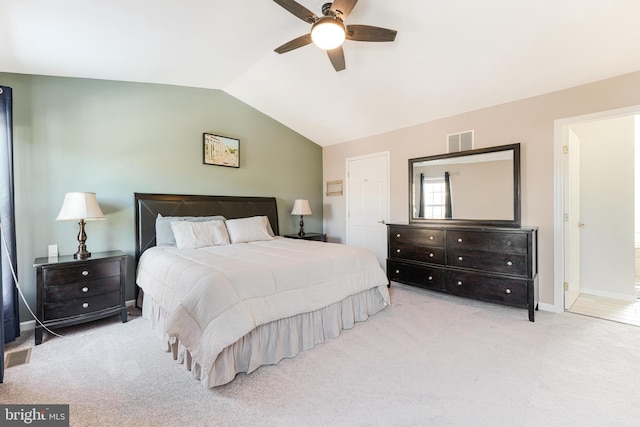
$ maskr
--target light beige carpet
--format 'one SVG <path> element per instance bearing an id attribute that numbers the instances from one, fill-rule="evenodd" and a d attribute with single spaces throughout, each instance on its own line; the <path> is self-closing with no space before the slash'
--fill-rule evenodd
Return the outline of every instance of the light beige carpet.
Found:
<path id="1" fill-rule="evenodd" d="M 274 366 L 263 367 L 249 375 L 240 374 L 231 384 L 207 390 L 171 358 L 145 320 L 138 317 L 123 325 L 115 318 L 61 330 L 65 338 L 47 337 L 41 346 L 34 347 L 29 364 L 8 369 L 0 389 L 1 403 L 70 403 L 71 425 L 78 426 L 402 426 L 424 425 L 433 426 L 637 426 L 640 420 L 640 331 L 638 327 L 571 314 L 536 313 L 536 323 L 528 322 L 526 311 L 442 295 L 394 284 L 391 289 L 393 305 L 336 338 Z M 22 345 L 33 345 L 31 334 Z"/>

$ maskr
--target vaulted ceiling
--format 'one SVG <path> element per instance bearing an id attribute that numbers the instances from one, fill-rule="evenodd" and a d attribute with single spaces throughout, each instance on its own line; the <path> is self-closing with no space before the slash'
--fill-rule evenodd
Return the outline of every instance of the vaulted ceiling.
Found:
<path id="1" fill-rule="evenodd" d="M 56 0 L 0 0 L 0 72 L 5 72 L 157 83 L 224 90 L 322 146 L 353 140 L 492 105 L 507 102 L 640 70 L 640 0 L 404 0 L 400 1 L 360 0 L 347 20 L 347 24 L 367 24 L 398 30 L 395 43 L 345 42 L 346 71 L 335 72 L 325 52 L 311 44 L 279 56 L 273 49 L 309 31 L 310 26 L 270 0 Z M 321 16 L 322 0 L 298 0 L 303 5 Z"/>

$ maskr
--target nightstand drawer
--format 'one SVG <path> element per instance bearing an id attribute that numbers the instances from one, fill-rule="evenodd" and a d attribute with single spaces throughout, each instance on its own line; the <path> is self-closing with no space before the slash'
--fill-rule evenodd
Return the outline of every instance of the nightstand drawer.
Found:
<path id="1" fill-rule="evenodd" d="M 114 261 L 89 263 L 79 266 L 62 267 L 58 266 L 43 269 L 44 277 L 44 286 L 69 283 L 90 280 L 107 277 L 120 275 L 120 264 L 119 260 L 112 260 Z"/>
<path id="2" fill-rule="evenodd" d="M 62 302 L 48 303 L 44 305 L 44 320 L 59 319 L 91 313 L 104 309 L 121 305 L 121 296 L 120 292 L 113 292 L 105 294 Z"/>
<path id="3" fill-rule="evenodd" d="M 44 303 L 58 302 L 90 297 L 111 292 L 119 292 L 120 288 L 120 276 L 113 276 L 102 279 L 51 286 L 44 287 Z"/>

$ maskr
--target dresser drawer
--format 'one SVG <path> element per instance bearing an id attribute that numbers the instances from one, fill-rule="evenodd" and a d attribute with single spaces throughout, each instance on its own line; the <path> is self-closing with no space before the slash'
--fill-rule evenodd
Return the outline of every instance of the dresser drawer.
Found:
<path id="1" fill-rule="evenodd" d="M 523 280 L 508 279 L 454 271 L 448 271 L 446 274 L 446 288 L 452 294 L 492 302 L 497 302 L 506 305 L 523 308 L 528 308 L 527 289 L 527 282 Z"/>
<path id="2" fill-rule="evenodd" d="M 447 233 L 447 248 L 452 249 L 461 248 L 471 250 L 476 250 L 516 254 L 520 254 L 524 255 L 528 253 L 528 233 L 489 232 L 462 230 L 460 231 L 450 229 Z"/>
<path id="3" fill-rule="evenodd" d="M 389 255 L 390 258 L 397 258 L 443 265 L 445 261 L 444 255 L 445 253 L 444 248 L 440 247 L 435 247 L 415 246 L 396 243 L 391 243 L 389 247 L 390 252 Z"/>
<path id="4" fill-rule="evenodd" d="M 43 269 L 44 279 L 44 286 L 76 282 L 121 275 L 120 274 L 120 264 L 119 260 L 112 260 L 114 261 L 88 263 L 80 265 L 65 267 L 57 266 Z"/>
<path id="5" fill-rule="evenodd" d="M 85 298 L 76 299 L 63 302 L 44 303 L 44 320 L 59 319 L 86 314 L 113 307 L 117 307 L 122 305 L 122 296 L 120 292 L 113 292 Z"/>
<path id="6" fill-rule="evenodd" d="M 404 227 L 390 227 L 389 232 L 389 237 L 390 243 L 399 243 L 420 245 L 429 246 L 444 246 L 444 230 L 428 229 L 412 227 L 402 228 Z"/>
<path id="7" fill-rule="evenodd" d="M 388 276 L 389 280 L 418 286 L 431 289 L 444 290 L 445 286 L 445 271 L 441 269 L 424 266 L 411 265 L 389 260 L 387 266 Z"/>
<path id="8" fill-rule="evenodd" d="M 112 292 L 120 290 L 120 276 L 107 277 L 107 278 L 81 282 L 76 282 L 69 284 L 64 284 L 44 287 L 44 303 L 66 301 L 81 298 L 85 298 L 93 296 Z"/>
<path id="9" fill-rule="evenodd" d="M 467 250 L 457 249 L 447 250 L 447 265 L 457 267 L 481 270 L 489 272 L 501 273 L 527 277 L 528 273 L 527 257 L 523 255 Z"/>

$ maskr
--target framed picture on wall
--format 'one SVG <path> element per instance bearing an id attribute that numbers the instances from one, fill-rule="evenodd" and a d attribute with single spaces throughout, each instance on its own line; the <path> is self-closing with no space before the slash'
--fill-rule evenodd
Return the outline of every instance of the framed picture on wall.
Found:
<path id="1" fill-rule="evenodd" d="M 209 133 L 203 133 L 203 163 L 209 165 L 225 166 L 239 168 L 240 164 L 240 141 L 236 139 Z"/>

